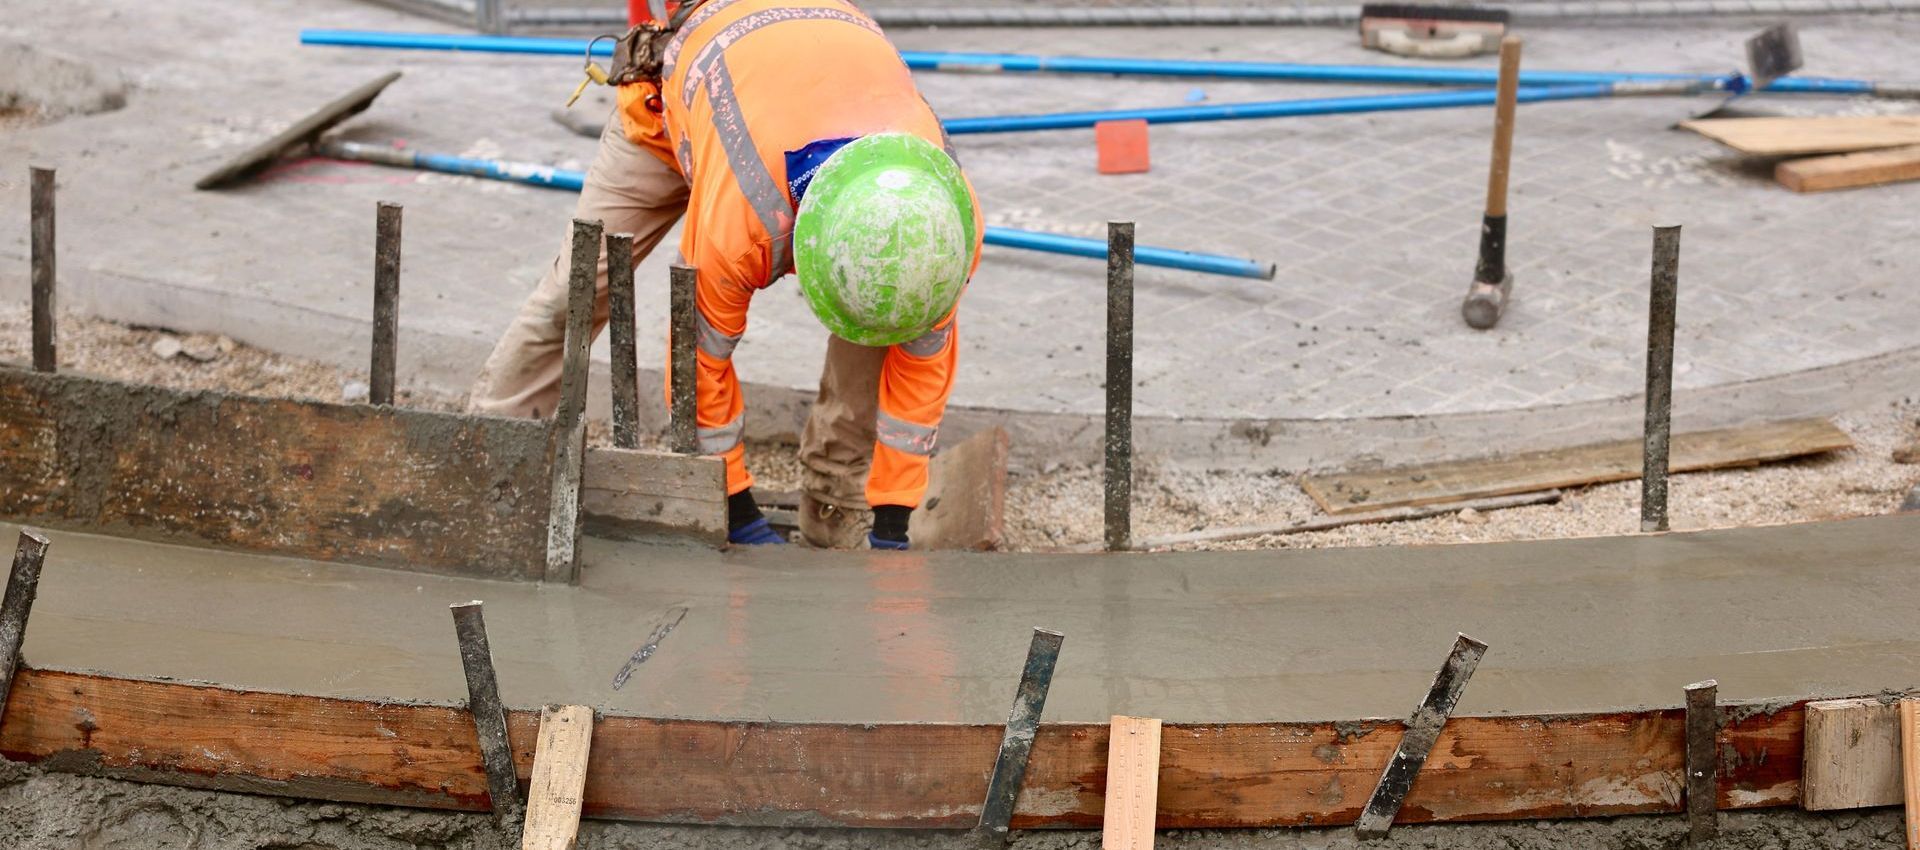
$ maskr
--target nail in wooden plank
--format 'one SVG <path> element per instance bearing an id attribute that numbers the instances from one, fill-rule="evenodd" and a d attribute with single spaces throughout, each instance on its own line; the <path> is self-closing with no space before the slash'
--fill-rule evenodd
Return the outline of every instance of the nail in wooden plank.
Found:
<path id="1" fill-rule="evenodd" d="M 551 427 L 553 443 L 552 474 L 547 551 L 544 578 L 548 582 L 571 583 L 577 578 L 577 546 L 580 533 L 580 506 L 585 448 L 585 405 L 597 268 L 600 259 L 602 223 L 575 219 L 570 264 L 569 293 L 560 400 Z"/>
<path id="2" fill-rule="evenodd" d="M 577 841 L 594 719 L 594 711 L 585 705 L 543 707 L 529 789 L 527 810 L 521 843 L 522 850 L 571 850 Z"/>
<path id="3" fill-rule="evenodd" d="M 1671 407 L 1678 266 L 1681 228 L 1677 226 L 1654 227 L 1651 295 L 1647 344 L 1645 411 L 1642 475 L 1642 532 L 1668 531 L 1668 486 Z"/>
<path id="4" fill-rule="evenodd" d="M 992 773 L 976 833 L 990 838 L 1005 839 L 1023 782 L 1038 726 L 1064 637 L 1062 633 L 1036 627 L 1021 678 Z"/>
<path id="5" fill-rule="evenodd" d="M 695 454 L 700 452 L 696 418 L 696 349 L 697 341 L 695 296 L 698 274 L 694 268 L 675 264 L 671 270 L 670 313 L 670 411 L 669 448 L 676 453 Z"/>
<path id="6" fill-rule="evenodd" d="M 1103 818 L 1102 850 L 1152 850 L 1154 844 L 1162 723 L 1160 719 L 1114 716 L 1110 720 L 1106 793 Z"/>
<path id="7" fill-rule="evenodd" d="M 1134 247 L 1134 224 L 1130 222 L 1109 222 L 1108 259 L 1104 497 L 1104 535 L 1107 549 L 1113 551 L 1128 550 L 1131 541 L 1132 435 Z"/>
<path id="8" fill-rule="evenodd" d="M 41 372 L 53 372 L 56 368 L 56 259 L 55 170 L 33 167 L 31 171 L 30 203 L 31 259 L 31 340 L 33 368 Z"/>
<path id="9" fill-rule="evenodd" d="M 395 376 L 397 364 L 397 316 L 401 259 L 402 207 L 397 204 L 382 202 L 377 205 L 373 327 L 368 402 L 375 405 L 392 405 L 395 397 Z"/>
<path id="10" fill-rule="evenodd" d="M 1712 679 L 1686 686 L 1686 780 L 1685 784 L 1689 825 L 1689 841 L 1696 844 L 1712 840 L 1718 835 L 1717 792 L 1718 737 L 1720 729 L 1720 716 L 1717 704 L 1717 682 Z"/>
<path id="11" fill-rule="evenodd" d="M 635 296 L 633 255 L 633 235 L 624 233 L 606 235 L 608 278 L 612 427 L 614 444 L 619 448 L 637 449 L 639 445 Z"/>
<path id="12" fill-rule="evenodd" d="M 34 531 L 21 530 L 4 595 L 0 600 L 0 717 L 4 717 L 12 682 L 20 660 L 20 653 L 31 608 L 37 594 L 37 586 L 45 556 L 50 544 L 46 537 Z"/>
<path id="13" fill-rule="evenodd" d="M 1436 677 L 1429 693 L 1407 721 L 1406 730 L 1356 825 L 1357 834 L 1364 839 L 1387 836 L 1398 812 L 1488 645 L 1461 633 Z"/>
<path id="14" fill-rule="evenodd" d="M 1905 833 L 1907 850 L 1920 850 L 1920 702 L 1912 698 L 1902 699 L 1899 707 L 1900 745 L 1905 812 Z"/>
<path id="15" fill-rule="evenodd" d="M 474 721 L 493 811 L 498 822 L 505 828 L 516 828 L 520 821 L 520 806 L 517 777 L 507 730 L 505 709 L 501 700 L 482 613 L 482 601 L 450 605 L 469 696 L 468 709 Z"/>
<path id="16" fill-rule="evenodd" d="M 1898 703 L 1870 697 L 1808 702 L 1805 707 L 1801 806 L 1812 812 L 1899 805 L 1903 802 L 1899 710 Z"/>

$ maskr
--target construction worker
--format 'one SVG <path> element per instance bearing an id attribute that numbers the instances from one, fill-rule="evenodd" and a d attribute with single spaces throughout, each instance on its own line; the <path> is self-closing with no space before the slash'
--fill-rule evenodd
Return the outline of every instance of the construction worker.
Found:
<path id="1" fill-rule="evenodd" d="M 899 54 L 869 17 L 844 0 L 707 0 L 683 4 L 666 25 L 643 25 L 618 41 L 612 75 L 618 105 L 600 140 L 574 215 L 634 236 L 636 264 L 685 213 L 680 255 L 697 270 L 697 423 L 701 450 L 726 460 L 730 538 L 735 543 L 780 543 L 754 501 L 742 444 L 745 400 L 730 356 L 745 331 L 752 296 L 792 270 L 810 308 L 831 333 L 818 395 L 802 435 L 802 535 L 813 545 L 906 549 L 908 518 L 925 493 L 929 460 L 958 364 L 957 302 L 978 261 L 983 224 L 971 187 L 955 162 L 938 120 L 917 90 Z M 474 411 L 515 416 L 547 416 L 558 402 L 570 257 L 565 243 L 486 362 L 469 398 Z M 607 322 L 605 252 L 599 260 L 594 334 Z M 862 535 L 866 507 L 872 506 L 872 527 Z"/>

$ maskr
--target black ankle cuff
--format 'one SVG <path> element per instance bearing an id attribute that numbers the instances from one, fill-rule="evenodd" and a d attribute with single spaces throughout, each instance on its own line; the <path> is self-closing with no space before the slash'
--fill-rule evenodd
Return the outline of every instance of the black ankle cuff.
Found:
<path id="1" fill-rule="evenodd" d="M 751 487 L 729 496 L 727 500 L 729 531 L 737 530 L 763 517 L 752 494 Z"/>
<path id="2" fill-rule="evenodd" d="M 908 540 L 907 531 L 912 508 L 898 505 L 877 505 L 873 507 L 874 519 L 872 534 L 879 539 L 897 542 L 904 542 Z"/>

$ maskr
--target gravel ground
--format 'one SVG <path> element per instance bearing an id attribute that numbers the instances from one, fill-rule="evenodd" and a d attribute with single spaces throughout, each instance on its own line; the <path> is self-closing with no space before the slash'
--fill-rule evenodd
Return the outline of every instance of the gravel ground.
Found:
<path id="1" fill-rule="evenodd" d="M 1787 523 L 1880 514 L 1893 510 L 1920 478 L 1920 468 L 1893 462 L 1893 449 L 1912 441 L 1920 400 L 1850 412 L 1834 419 L 1857 443 L 1853 450 L 1759 467 L 1677 475 L 1671 481 L 1672 527 L 1684 530 Z M 364 398 L 364 375 L 203 335 L 176 335 L 162 329 L 129 327 L 69 314 L 61 319 L 59 352 L 63 368 L 105 377 L 192 389 L 210 389 L 335 401 Z M 1560 503 L 1266 537 L 1183 548 L 1257 549 L 1457 543 L 1630 534 L 1638 530 L 1638 481 L 1570 489 Z M 1220 527 L 1292 522 L 1322 516 L 1287 471 L 1188 472 L 1147 466 L 1137 473 L 1134 524 L 1135 539 Z M 1066 467 L 1037 472 L 1014 472 L 1009 479 L 1006 549 L 1028 551 L 1088 545 L 1101 540 L 1102 500 L 1098 468 Z M 791 445 L 755 445 L 748 451 L 761 490 L 797 490 L 801 471 Z M 27 362 L 29 340 L 26 310 L 0 314 L 0 361 Z M 459 410 L 464 398 L 399 389 L 402 404 L 426 409 Z M 180 341 L 181 353 L 163 359 L 155 350 L 165 337 Z M 595 422 L 588 438 L 606 443 L 605 423 Z"/>

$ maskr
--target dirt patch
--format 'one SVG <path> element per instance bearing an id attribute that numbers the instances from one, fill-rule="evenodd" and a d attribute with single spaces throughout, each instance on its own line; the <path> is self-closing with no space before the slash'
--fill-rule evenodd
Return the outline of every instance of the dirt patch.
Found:
<path id="1" fill-rule="evenodd" d="M 161 786 L 48 772 L 29 766 L 0 761 L 0 846 L 54 850 L 439 850 L 503 850 L 508 847 L 489 816 L 306 801 Z M 1660 816 L 1595 820 L 1400 827 L 1388 839 L 1361 844 L 1349 829 L 1240 830 L 1170 830 L 1160 834 L 1157 845 L 1178 850 L 1581 850 L 1675 850 L 1686 846 L 1684 817 Z M 736 850 L 743 848 L 806 848 L 824 850 L 977 850 L 964 832 L 750 829 L 588 822 L 577 845 L 584 850 Z M 1899 847 L 1903 828 L 1899 809 L 1819 814 L 1782 809 L 1724 814 L 1722 839 L 1706 847 L 1722 850 L 1783 850 L 1810 847 L 1844 850 Z M 1100 834 L 1089 830 L 1014 833 L 1014 850 L 1090 850 L 1099 846 Z"/>
<path id="2" fill-rule="evenodd" d="M 17 41 L 0 41 L 0 130 L 32 123 L 44 123 L 75 115 L 83 115 L 116 110 L 126 105 L 128 87 L 119 74 L 98 64 Z"/>

